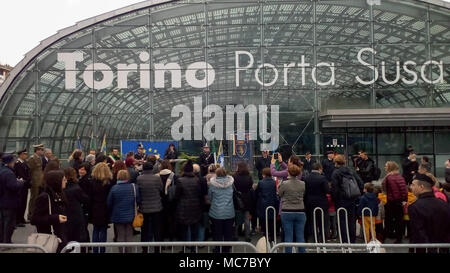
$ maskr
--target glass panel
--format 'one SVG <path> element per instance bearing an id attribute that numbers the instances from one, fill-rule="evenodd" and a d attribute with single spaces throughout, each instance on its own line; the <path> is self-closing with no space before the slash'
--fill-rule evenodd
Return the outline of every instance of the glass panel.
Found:
<path id="1" fill-rule="evenodd" d="M 402 133 L 390 132 L 392 133 L 379 133 L 377 137 L 377 142 L 378 154 L 403 154 L 405 150 L 404 134 Z"/>
<path id="2" fill-rule="evenodd" d="M 450 160 L 450 154 L 445 154 L 447 155 L 436 155 L 436 161 L 435 159 L 436 169 L 436 177 L 441 178 L 438 180 L 442 181 L 445 181 L 444 176 L 445 178 L 445 162 L 448 160 Z"/>
<path id="3" fill-rule="evenodd" d="M 407 146 L 412 145 L 412 146 L 414 150 L 417 154 L 428 154 L 433 153 L 433 133 L 431 132 L 407 132 L 406 135 L 406 142 Z"/>
<path id="4" fill-rule="evenodd" d="M 446 153 L 450 153 L 450 132 L 435 132 L 435 151 L 437 154 Z"/>

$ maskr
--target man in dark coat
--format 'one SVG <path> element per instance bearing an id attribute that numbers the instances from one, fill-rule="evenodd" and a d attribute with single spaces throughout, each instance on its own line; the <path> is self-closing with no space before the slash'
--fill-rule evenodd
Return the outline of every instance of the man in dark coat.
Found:
<path id="1" fill-rule="evenodd" d="M 24 185 L 21 190 L 20 194 L 20 198 L 19 205 L 17 212 L 17 227 L 24 227 L 26 222 L 24 216 L 27 204 L 28 195 L 28 191 L 31 187 L 31 172 L 29 167 L 26 163 L 26 159 L 28 158 L 28 154 L 26 148 L 18 152 L 18 159 L 15 164 L 14 169 L 17 179 L 23 179 Z"/>
<path id="2" fill-rule="evenodd" d="M 333 161 L 334 157 L 334 153 L 333 151 L 329 151 L 325 154 L 327 154 L 327 158 L 322 160 L 322 164 L 324 175 L 330 183 L 332 175 L 335 169 L 335 165 Z"/>
<path id="3" fill-rule="evenodd" d="M 433 180 L 429 176 L 422 174 L 417 174 L 414 179 L 411 185 L 411 191 L 419 198 L 415 202 L 408 207 L 408 212 L 410 219 L 411 234 L 410 235 L 410 243 L 417 244 L 448 243 L 450 243 L 450 205 L 442 200 L 435 198 L 432 188 L 434 184 Z"/>
<path id="4" fill-rule="evenodd" d="M 4 243 L 7 244 L 12 243 L 11 240 L 16 224 L 17 210 L 19 203 L 20 193 L 23 186 L 23 180 L 18 180 L 14 172 L 15 159 L 13 155 L 9 154 L 4 154 L 2 157 L 2 166 L 0 170 L 0 243 Z"/>
<path id="5" fill-rule="evenodd" d="M 267 150 L 262 152 L 262 157 L 257 159 L 256 161 L 255 168 L 256 168 L 258 172 L 258 176 L 259 180 L 261 180 L 263 179 L 262 174 L 262 170 L 265 168 L 270 168 L 271 160 L 271 159 L 269 156 L 269 150 L 268 152 Z"/>
<path id="6" fill-rule="evenodd" d="M 375 165 L 374 161 L 370 158 L 368 156 L 366 152 L 361 152 L 360 155 L 360 159 L 362 160 L 357 161 L 356 171 L 363 181 L 364 183 L 368 182 L 372 182 L 373 178 L 374 168 L 375 170 Z"/>
<path id="7" fill-rule="evenodd" d="M 210 153 L 210 149 L 208 145 L 207 146 L 207 142 L 203 148 L 203 152 L 202 152 L 199 157 L 199 161 L 201 169 L 201 176 L 205 177 L 208 173 L 208 169 L 209 165 L 214 163 L 214 158 L 213 154 Z"/>
<path id="8" fill-rule="evenodd" d="M 347 238 L 345 215 L 345 213 L 341 211 L 339 216 L 340 222 L 340 226 L 342 237 L 342 243 L 355 243 L 356 239 L 356 209 L 358 198 L 353 198 L 349 199 L 345 197 L 345 193 L 342 186 L 344 177 L 355 179 L 358 185 L 361 195 L 363 191 L 364 183 L 358 175 L 345 165 L 345 157 L 342 155 L 337 155 L 334 159 L 337 169 L 333 172 L 332 177 L 331 193 L 333 201 L 335 202 L 336 209 L 343 208 L 347 211 L 348 215 L 348 222 L 349 234 L 350 238 Z"/>
<path id="9" fill-rule="evenodd" d="M 403 168 L 403 176 L 408 186 L 409 185 L 413 182 L 412 181 L 414 176 L 417 172 L 419 167 L 419 164 L 416 159 L 416 155 L 413 151 L 409 156 L 404 162 L 402 166 Z"/>
<path id="10" fill-rule="evenodd" d="M 329 193 L 329 188 L 328 181 L 322 173 L 322 167 L 320 163 L 314 163 L 312 166 L 312 170 L 310 174 L 305 179 L 305 194 L 304 198 L 307 216 L 306 226 L 305 231 L 305 240 L 307 241 L 308 237 L 314 235 L 314 226 L 313 215 L 314 209 L 318 207 L 322 209 L 324 214 L 324 222 L 323 224 L 326 231 L 329 224 L 328 221 L 328 200 L 326 195 Z M 321 215 L 320 211 L 316 211 L 316 226 L 318 229 L 319 238 L 319 242 L 323 242 L 322 233 L 322 226 Z M 325 236 L 327 239 L 329 234 L 325 231 Z"/>
<path id="11" fill-rule="evenodd" d="M 316 164 L 316 162 L 312 157 L 311 153 L 308 150 L 305 155 L 305 159 L 303 160 L 302 161 L 304 165 L 303 169 L 308 172 L 306 174 L 306 175 L 310 174 L 312 171 L 312 167 L 315 162 Z"/>

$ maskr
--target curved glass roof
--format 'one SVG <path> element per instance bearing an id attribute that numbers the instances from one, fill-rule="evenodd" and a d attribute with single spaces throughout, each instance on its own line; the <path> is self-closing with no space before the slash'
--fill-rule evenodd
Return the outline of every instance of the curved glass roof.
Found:
<path id="1" fill-rule="evenodd" d="M 230 104 L 280 104 L 281 139 L 290 144 L 300 137 L 310 139 L 314 128 L 314 114 L 316 110 L 324 112 L 328 109 L 379 108 L 450 107 L 450 18 L 449 5 L 441 1 L 382 0 L 380 5 L 370 5 L 368 0 L 327 1 L 255 1 L 215 0 L 167 1 L 147 1 L 80 22 L 76 25 L 62 30 L 28 53 L 25 58 L 12 72 L 10 77 L 0 88 L 0 143 L 4 150 L 14 150 L 41 142 L 52 148 L 56 154 L 65 157 L 75 148 L 77 136 L 81 138 L 84 147 L 88 147 L 91 134 L 95 138 L 99 147 L 102 137 L 106 133 L 108 145 L 118 145 L 119 139 L 170 139 L 171 109 L 178 104 L 185 104 L 193 108 L 193 97 L 201 96 L 205 103 L 223 106 Z M 146 89 L 140 86 L 140 73 L 128 73 L 128 88 L 117 88 L 117 64 L 143 64 L 139 57 L 142 52 L 147 52 L 149 56 L 151 87 Z M 107 88 L 98 90 L 89 88 L 83 81 L 82 75 L 87 66 L 94 63 L 107 63 L 114 72 L 113 84 Z M 195 62 L 208 62 L 215 70 L 215 80 L 207 89 L 192 88 L 185 80 L 186 67 Z M 181 68 L 181 88 L 172 88 L 169 76 L 165 78 L 165 88 L 156 88 L 153 84 L 156 64 L 170 63 L 178 63 Z M 76 65 L 77 88 L 69 90 L 65 88 L 64 64 L 57 61 L 57 53 L 82 52 L 84 59 Z M 364 59 L 379 70 L 384 60 L 386 69 L 386 81 L 381 79 L 370 85 L 363 85 L 355 81 L 355 74 L 367 80 L 373 76 L 370 70 L 358 61 L 358 52 L 363 48 L 372 48 L 377 54 Z M 336 65 L 335 85 L 320 86 L 311 79 L 312 69 L 317 63 L 325 61 Z M 396 79 L 396 60 L 402 65 L 408 60 L 417 63 L 419 77 L 414 84 L 406 84 L 400 80 L 394 84 L 385 84 Z M 431 60 L 442 61 L 444 81 L 432 84 L 425 82 L 420 75 L 420 66 Z M 274 65 L 279 73 L 279 80 L 272 86 L 261 86 L 254 78 L 255 69 L 264 62 Z M 235 51 L 249 51 L 254 58 L 254 66 L 241 74 L 240 86 L 236 88 Z M 303 70 L 298 67 L 291 68 L 287 79 L 283 75 L 285 64 L 302 62 L 302 57 L 311 66 Z M 324 82 L 331 78 L 330 69 L 317 67 L 317 81 Z M 429 66 L 425 73 L 429 79 L 438 79 L 441 72 L 438 66 Z M 270 82 L 274 75 L 274 70 L 266 67 L 262 73 L 265 82 Z M 97 70 L 96 80 L 102 79 Z M 401 67 L 401 75 L 407 75 Z"/>

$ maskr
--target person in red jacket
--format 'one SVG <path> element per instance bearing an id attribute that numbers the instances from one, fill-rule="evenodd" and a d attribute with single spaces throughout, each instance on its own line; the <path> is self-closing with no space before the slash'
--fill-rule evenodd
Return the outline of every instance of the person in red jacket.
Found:
<path id="1" fill-rule="evenodd" d="M 408 194 L 406 183 L 404 178 L 399 172 L 399 166 L 396 162 L 392 161 L 388 161 L 385 165 L 385 169 L 387 174 L 382 183 L 383 190 L 387 196 L 387 202 L 385 206 L 385 223 L 384 238 L 390 237 L 394 237 L 396 239 L 395 243 L 401 243 L 403 234 L 403 204 L 406 203 Z"/>

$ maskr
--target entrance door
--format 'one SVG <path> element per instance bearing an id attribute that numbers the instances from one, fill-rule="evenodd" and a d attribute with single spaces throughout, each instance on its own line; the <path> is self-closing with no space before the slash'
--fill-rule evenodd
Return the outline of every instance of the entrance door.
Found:
<path id="1" fill-rule="evenodd" d="M 322 136 L 322 143 L 321 141 L 323 155 L 324 154 L 330 150 L 340 154 L 344 154 L 346 158 L 347 156 L 347 145 L 346 134 L 325 134 L 323 135 Z"/>

